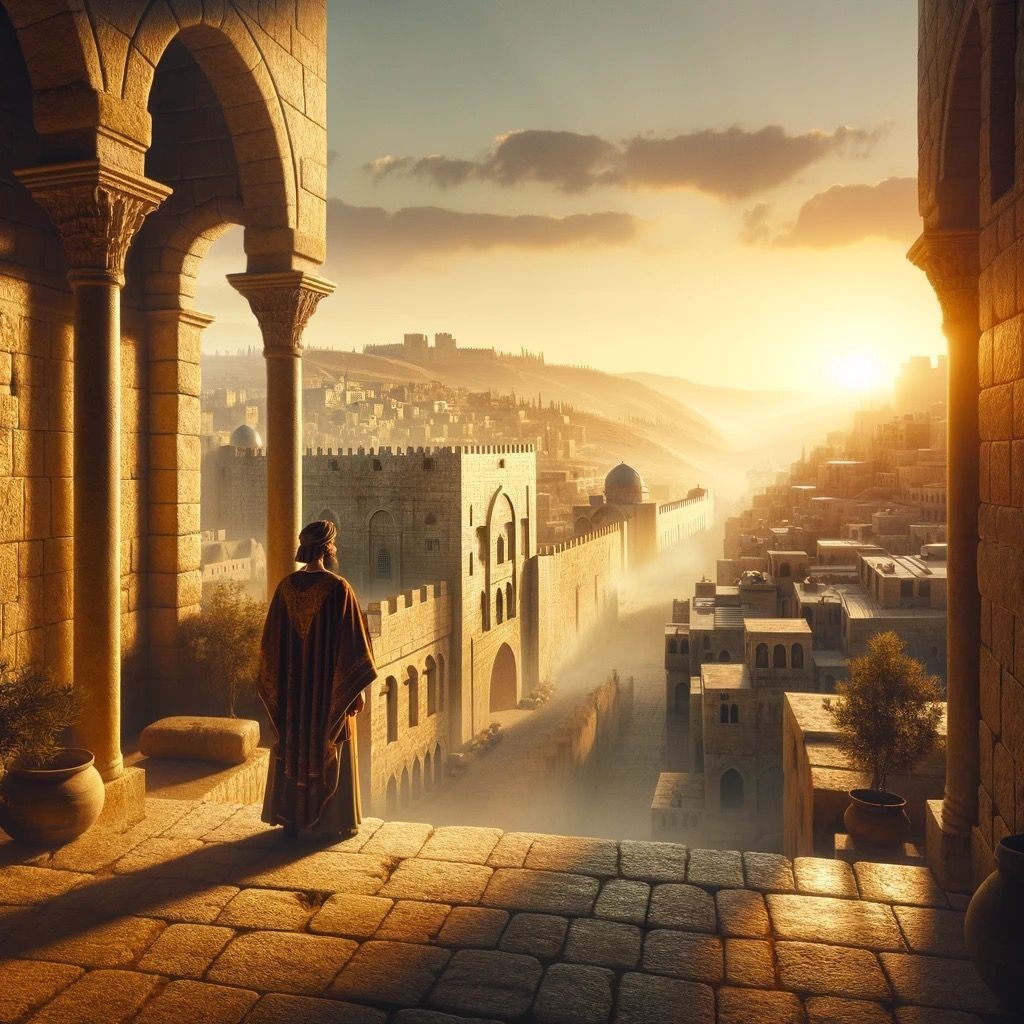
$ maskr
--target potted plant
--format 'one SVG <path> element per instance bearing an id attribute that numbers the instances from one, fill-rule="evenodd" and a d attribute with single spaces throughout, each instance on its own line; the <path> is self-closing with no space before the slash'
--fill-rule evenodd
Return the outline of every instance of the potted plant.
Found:
<path id="1" fill-rule="evenodd" d="M 105 792 L 91 752 L 80 748 L 62 748 L 58 739 L 73 721 L 76 705 L 71 685 L 55 683 L 47 673 L 29 665 L 14 667 L 0 660 L 0 826 L 15 840 L 33 845 L 59 846 L 82 834 L 95 822 L 103 807 Z"/>
<path id="2" fill-rule="evenodd" d="M 822 704 L 829 711 L 838 732 L 838 743 L 857 768 L 870 774 L 870 788 L 850 790 L 850 802 L 843 819 L 851 838 L 861 847 L 892 848 L 908 840 L 911 829 L 904 798 L 885 789 L 890 774 L 908 772 L 935 747 L 942 713 L 940 681 L 927 673 L 922 663 L 904 653 L 905 644 L 895 632 L 884 632 L 870 638 L 868 654 L 848 661 L 849 678 L 836 685 L 837 699 L 826 698 Z"/>
<path id="3" fill-rule="evenodd" d="M 237 704 L 242 697 L 253 692 L 259 670 L 260 644 L 266 609 L 258 602 L 247 596 L 242 586 L 236 582 L 217 584 L 199 614 L 185 621 L 182 626 L 182 637 L 189 653 L 210 689 L 216 694 L 221 711 L 232 718 L 236 717 Z"/>

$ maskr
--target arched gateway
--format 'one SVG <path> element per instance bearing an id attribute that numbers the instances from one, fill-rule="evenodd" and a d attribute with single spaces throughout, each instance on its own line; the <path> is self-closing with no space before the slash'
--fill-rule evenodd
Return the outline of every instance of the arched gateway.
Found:
<path id="1" fill-rule="evenodd" d="M 518 683 L 517 668 L 515 656 L 508 644 L 503 644 L 498 650 L 491 673 L 489 710 L 493 712 L 515 708 L 518 702 Z"/>

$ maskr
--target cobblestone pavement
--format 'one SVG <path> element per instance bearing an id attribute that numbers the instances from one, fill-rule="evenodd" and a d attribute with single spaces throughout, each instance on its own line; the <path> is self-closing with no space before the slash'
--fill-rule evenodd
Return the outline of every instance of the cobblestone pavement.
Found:
<path id="1" fill-rule="evenodd" d="M 259 821 L 257 807 L 150 800 L 146 820 L 123 836 L 95 830 L 54 854 L 39 854 L 7 843 L 0 851 L 0 1021 L 39 1024 L 178 1024 L 472 1024 L 507 1021 L 553 1024 L 880 1024 L 978 1024 L 996 1009 L 964 956 L 961 899 L 946 897 L 925 868 L 785 859 L 775 855 L 693 850 L 670 844 L 502 832 L 496 829 L 366 821 L 357 837 L 331 847 L 289 843 Z"/>

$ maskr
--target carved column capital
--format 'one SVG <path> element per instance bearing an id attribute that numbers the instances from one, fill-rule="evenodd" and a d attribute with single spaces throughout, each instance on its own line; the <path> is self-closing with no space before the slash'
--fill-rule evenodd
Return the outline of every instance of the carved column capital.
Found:
<path id="1" fill-rule="evenodd" d="M 19 170 L 14 173 L 50 216 L 60 233 L 70 268 L 69 280 L 101 279 L 122 286 L 127 252 L 142 223 L 171 193 L 170 188 L 137 174 L 103 165 L 98 161 L 84 161 L 79 163 L 44 166 Z"/>
<path id="2" fill-rule="evenodd" d="M 907 258 L 925 272 L 937 295 L 941 306 L 945 325 L 968 322 L 977 325 L 978 317 L 980 263 L 978 231 L 973 230 L 935 230 L 924 232 L 907 253 Z"/>
<path id="3" fill-rule="evenodd" d="M 301 355 L 303 331 L 321 299 L 333 292 L 335 287 L 330 281 L 300 271 L 259 274 L 244 273 L 228 275 L 228 281 L 248 302 L 259 324 L 263 338 L 265 356 L 286 356 L 297 357 Z"/>

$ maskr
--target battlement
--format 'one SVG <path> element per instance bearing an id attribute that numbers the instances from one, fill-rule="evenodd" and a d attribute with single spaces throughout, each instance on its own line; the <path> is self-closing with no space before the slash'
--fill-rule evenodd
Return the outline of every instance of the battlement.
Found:
<path id="1" fill-rule="evenodd" d="M 447 602 L 449 595 L 448 584 L 445 580 L 436 583 L 409 590 L 389 596 L 383 600 L 369 603 L 366 608 L 367 625 L 371 636 L 378 637 L 391 627 L 402 628 L 410 615 L 414 615 L 436 602 Z"/>
<path id="2" fill-rule="evenodd" d="M 338 459 L 373 458 L 377 459 L 418 457 L 429 458 L 461 457 L 467 455 L 497 455 L 536 454 L 536 444 L 500 444 L 490 445 L 395 447 L 364 448 L 306 448 L 304 454 L 305 458 L 333 458 Z M 266 448 L 233 448 L 233 454 L 239 458 L 265 458 Z M 222 448 L 232 448 L 229 444 Z"/>
<path id="3" fill-rule="evenodd" d="M 709 501 L 711 492 L 705 490 L 702 494 L 677 500 L 673 502 L 659 505 L 657 511 L 658 515 L 667 514 L 677 510 Z"/>
<path id="4" fill-rule="evenodd" d="M 540 545 L 537 551 L 538 556 L 549 556 L 586 545 L 611 534 L 622 534 L 625 524 L 620 522 L 604 526 L 580 536 L 554 544 Z"/>

